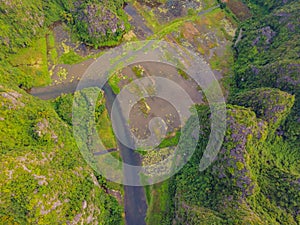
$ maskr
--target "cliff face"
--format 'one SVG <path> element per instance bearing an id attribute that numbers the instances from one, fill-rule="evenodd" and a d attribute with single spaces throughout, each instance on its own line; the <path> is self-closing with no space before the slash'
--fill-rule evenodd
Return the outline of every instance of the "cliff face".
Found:
<path id="1" fill-rule="evenodd" d="M 299 217 L 299 204 L 300 196 L 298 192 L 300 187 L 299 178 L 299 166 L 292 162 L 300 156 L 296 152 L 288 160 L 294 167 L 274 162 L 274 159 L 282 154 L 290 154 L 281 140 L 274 142 L 274 132 L 285 119 L 293 106 L 294 97 L 287 93 L 272 89 L 258 89 L 236 96 L 236 103 L 247 107 L 234 106 L 228 105 L 227 120 L 227 130 L 222 147 L 216 159 L 207 170 L 200 172 L 198 167 L 201 157 L 206 145 L 209 132 L 201 135 L 199 147 L 192 159 L 180 172 L 170 184 L 175 186 L 175 217 L 178 224 L 209 224 L 213 221 L 217 224 L 297 224 Z M 203 130 L 209 131 L 209 116 L 207 108 L 202 107 L 198 110 Z M 275 152 L 280 149 L 287 152 Z"/>
<path id="2" fill-rule="evenodd" d="M 251 6 L 255 8 L 255 4 L 261 4 L 270 9 L 261 13 L 258 11 L 256 15 L 250 20 L 242 23 L 240 27 L 243 30 L 241 39 L 235 47 L 236 52 L 235 71 L 235 82 L 238 89 L 234 91 L 247 90 L 260 87 L 269 87 L 277 88 L 288 93 L 296 95 L 296 102 L 291 114 L 282 128 L 283 135 L 288 139 L 292 141 L 299 141 L 300 119 L 299 109 L 300 105 L 300 86 L 299 39 L 300 33 L 299 20 L 300 4 L 296 1 L 267 1 L 264 3 L 260 1 L 249 1 Z"/>
<path id="3" fill-rule="evenodd" d="M 299 208 L 300 195 L 299 170 L 299 90 L 299 3 L 295 1 L 250 1 L 245 1 L 252 10 L 253 17 L 241 23 L 242 34 L 234 48 L 236 52 L 235 57 L 234 74 L 235 84 L 229 99 L 230 104 L 240 106 L 228 106 L 227 131 L 222 148 L 215 161 L 205 172 L 198 172 L 198 164 L 206 144 L 207 138 L 200 140 L 198 152 L 169 185 L 175 190 L 176 196 L 174 219 L 180 224 L 281 224 L 296 224 L 300 223 Z M 202 109 L 198 112 L 204 122 L 209 119 L 207 111 Z"/>

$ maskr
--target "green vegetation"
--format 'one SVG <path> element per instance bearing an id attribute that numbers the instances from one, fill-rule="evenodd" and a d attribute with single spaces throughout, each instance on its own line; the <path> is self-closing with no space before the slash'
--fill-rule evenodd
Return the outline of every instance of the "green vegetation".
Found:
<path id="1" fill-rule="evenodd" d="M 189 9 L 186 16 L 174 19 L 165 24 L 160 24 L 155 9 L 148 6 L 163 4 L 166 0 L 132 2 L 154 33 L 149 39 L 163 39 L 196 49 L 199 53 L 203 54 L 213 69 L 225 76 L 224 83 L 228 92 L 227 130 L 221 150 L 210 167 L 203 171 L 199 171 L 199 164 L 208 141 L 210 130 L 210 111 L 207 105 L 196 106 L 201 128 L 199 140 L 194 155 L 174 177 L 162 183 L 145 187 L 148 208 L 146 224 L 204 224 L 253 224 L 296 225 L 300 223 L 300 195 L 299 190 L 300 170 L 299 159 L 300 135 L 299 30 L 300 2 L 293 0 L 280 1 L 272 0 L 232 0 L 218 8 L 201 16 L 197 15 L 197 9 Z M 111 183 L 94 171 L 95 161 L 88 165 L 84 159 L 91 159 L 91 152 L 80 152 L 78 147 L 88 149 L 101 145 L 89 136 L 92 131 L 97 131 L 106 149 L 118 148 L 102 93 L 94 103 L 88 98 L 92 94 L 99 93 L 100 89 L 85 89 L 73 94 L 63 95 L 51 101 L 42 101 L 21 90 L 50 84 L 51 70 L 58 64 L 76 64 L 96 55 L 83 57 L 64 43 L 57 43 L 51 28 L 55 21 L 66 23 L 75 40 L 84 42 L 91 47 L 112 46 L 119 44 L 123 36 L 130 28 L 127 16 L 122 9 L 125 0 L 110 1 L 84 0 L 79 2 L 74 0 L 32 1 L 5 0 L 0 3 L 0 153 L 0 224 L 62 224 L 91 223 L 112 225 L 125 223 L 121 199 L 125 192 L 121 185 Z M 177 161 L 186 161 L 185 156 L 196 139 L 191 133 L 177 131 L 167 136 L 155 151 L 140 151 L 143 165 L 151 165 L 168 157 L 183 135 L 183 142 L 176 153 Z M 75 95 L 75 103 L 90 111 L 79 111 L 79 142 L 75 142 L 72 132 L 72 108 Z M 171 171 L 174 165 L 169 161 L 157 170 L 150 168 L 141 174 L 142 180 L 151 179 L 162 171 Z M 119 71 L 108 80 L 115 95 L 119 93 L 124 77 Z M 189 132 L 198 118 L 193 115 L 182 129 Z M 61 66 L 57 74 L 60 81 L 67 79 L 68 71 Z M 144 75 L 144 68 L 135 65 L 132 69 L 138 79 Z M 146 99 L 141 99 L 141 109 L 147 117 L 150 111 Z M 204 0 L 203 4 L 205 8 L 215 5 L 217 1 Z M 239 26 L 231 49 L 227 45 L 233 38 L 236 24 Z M 179 74 L 187 80 L 188 75 L 179 69 Z M 121 161 L 119 152 L 114 152 L 113 156 Z M 109 163 L 104 157 L 97 162 Z M 61 54 L 58 44 L 64 48 Z M 250 8 L 251 12 L 242 3 Z"/>
<path id="2" fill-rule="evenodd" d="M 53 32 L 49 30 L 53 22 L 64 21 L 69 24 L 73 32 L 78 39 L 94 47 L 105 46 L 110 46 L 119 44 L 123 35 L 129 28 L 126 15 L 122 9 L 123 4 L 123 0 L 115 1 L 105 1 L 105 3 L 100 3 L 97 1 L 84 1 L 80 6 L 73 1 L 60 0 L 50 1 L 39 0 L 34 2 L 26 0 L 21 2 L 14 0 L 0 2 L 0 10 L 3 14 L 0 18 L 0 38 L 1 47 L 0 52 L 0 79 L 9 84 L 20 86 L 26 89 L 36 86 L 44 86 L 50 84 L 51 80 L 48 70 L 48 59 L 51 64 L 61 63 L 72 64 L 80 62 L 83 58 L 71 50 L 58 59 Z M 101 4 L 105 4 L 103 12 Z"/>
<path id="3" fill-rule="evenodd" d="M 209 124 L 209 109 L 202 106 L 198 108 L 202 133 L 197 151 L 187 165 L 167 184 L 176 190 L 170 193 L 169 198 L 176 202 L 169 210 L 170 214 L 162 214 L 163 210 L 154 211 L 150 206 L 147 219 L 148 224 L 163 224 L 159 219 L 150 221 L 149 218 L 158 218 L 162 215 L 168 218 L 163 221 L 176 221 L 176 224 L 299 224 L 300 220 L 298 214 L 300 198 L 299 191 L 299 142 L 299 117 L 299 73 L 298 69 L 299 59 L 297 55 L 299 30 L 296 26 L 298 15 L 298 3 L 291 1 L 248 1 L 250 8 L 261 15 L 240 23 L 243 38 L 234 45 L 235 58 L 230 60 L 234 68 L 234 83 L 232 77 L 226 76 L 225 83 L 230 90 L 229 103 L 242 106 L 228 106 L 228 115 L 227 130 L 223 145 L 217 159 L 206 171 L 199 172 L 199 163 L 207 142 L 210 129 Z M 213 57 L 210 61 L 214 69 L 226 67 L 226 60 L 221 66 L 220 57 Z M 160 198 L 150 191 L 153 186 L 147 189 L 147 199 L 160 202 Z M 263 5 L 263 10 L 256 10 Z M 229 50 L 226 58 L 231 55 Z"/>
<path id="4" fill-rule="evenodd" d="M 26 74 L 30 74 L 32 78 L 32 86 L 44 86 L 51 83 L 51 81 L 49 76 L 47 60 L 47 51 L 46 38 L 41 38 L 32 43 L 31 47 L 21 49 L 15 54 L 11 54 L 7 59 L 13 67 L 17 67 L 22 73 Z"/>
<path id="5" fill-rule="evenodd" d="M 51 64 L 57 64 L 58 62 L 58 53 L 56 47 L 55 39 L 53 31 L 51 31 L 50 33 L 49 31 L 49 35 L 48 33 L 46 37 L 47 39 L 47 45 L 48 55 L 48 59 Z"/>
<path id="6" fill-rule="evenodd" d="M 179 75 L 185 79 L 188 80 L 189 78 L 188 74 L 184 71 L 180 69 L 177 69 Z"/>
<path id="7" fill-rule="evenodd" d="M 121 71 L 119 71 L 115 73 L 109 78 L 108 83 L 112 89 L 115 94 L 119 94 L 120 93 L 120 89 L 119 84 L 121 80 L 125 79 L 125 78 Z"/>
<path id="8" fill-rule="evenodd" d="M 132 70 L 136 76 L 137 78 L 141 78 L 143 75 L 145 71 L 143 67 L 141 65 L 137 65 L 133 67 Z"/>
<path id="9" fill-rule="evenodd" d="M 75 50 L 69 50 L 68 52 L 63 54 L 59 59 L 59 62 L 63 64 L 68 64 L 73 65 L 71 64 L 76 64 L 83 61 L 85 59 L 79 55 L 78 54 L 73 51 Z"/>
<path id="10" fill-rule="evenodd" d="M 96 116 L 95 114 L 96 120 L 96 127 L 100 137 L 104 145 L 107 149 L 110 149 L 117 148 L 117 145 L 115 136 L 113 131 L 111 122 L 109 117 L 108 112 L 105 105 L 105 100 L 103 96 L 99 96 L 99 98 L 96 107 Z"/>
<path id="11" fill-rule="evenodd" d="M 296 1 L 286 1 L 286 3 L 279 1 L 249 1 L 249 7 L 255 8 L 263 6 L 264 11 L 256 17 L 251 20 L 241 23 L 240 28 L 243 29 L 243 38 L 237 44 L 235 48 L 236 54 L 236 58 L 234 67 L 235 79 L 235 93 L 245 90 L 249 90 L 260 87 L 268 87 L 280 89 L 296 96 L 296 101 L 294 107 L 285 124 L 281 127 L 284 137 L 290 141 L 292 141 L 299 147 L 300 125 L 297 121 L 300 116 L 299 111 L 300 102 L 299 69 L 299 32 L 298 21 L 300 4 Z"/>
<path id="12" fill-rule="evenodd" d="M 47 57 L 47 50 L 45 36 L 45 21 L 43 13 L 43 4 L 41 0 L 34 2 L 27 0 L 21 2 L 14 0 L 0 2 L 0 9 L 1 13 L 0 22 L 0 34 L 1 38 L 0 43 L 0 80 L 7 83 L 24 87 L 25 88 L 29 88 L 33 86 L 42 86 L 50 83 L 50 77 L 48 72 Z"/>
<path id="13" fill-rule="evenodd" d="M 300 224 L 298 212 L 300 199 L 299 190 L 299 179 L 300 175 L 299 154 L 299 122 L 299 85 L 297 81 L 299 78 L 297 49 L 299 30 L 296 26 L 298 15 L 298 3 L 291 1 L 247 1 L 251 9 L 261 15 L 240 23 L 243 38 L 237 42 L 234 48 L 236 52 L 234 63 L 234 82 L 230 81 L 230 77 L 226 78 L 227 84 L 231 85 L 229 100 L 231 104 L 239 105 L 244 107 L 232 106 L 228 105 L 227 130 L 223 145 L 214 163 L 206 171 L 199 172 L 199 163 L 207 142 L 210 129 L 209 124 L 209 109 L 205 106 L 198 107 L 202 132 L 197 150 L 190 161 L 175 177 L 168 186 L 176 187 L 172 197 L 175 201 L 170 218 L 175 220 L 179 224 Z M 219 66 L 219 60 L 213 60 L 213 66 Z M 263 10 L 257 11 L 259 7 L 255 4 L 263 4 Z"/>
<path id="14" fill-rule="evenodd" d="M 0 133 L 1 164 L 0 189 L 1 193 L 0 220 L 2 224 L 29 224 L 34 223 L 47 224 L 65 223 L 79 219 L 86 222 L 91 214 L 95 221 L 105 224 L 122 224 L 122 210 L 116 199 L 106 193 L 99 178 L 99 186 L 94 184 L 97 180 L 89 166 L 84 161 L 76 145 L 71 133 L 71 129 L 60 119 L 50 104 L 44 101 L 38 100 L 23 91 L 11 89 L 1 85 L 1 92 L 0 97 L 2 104 L 0 112 Z M 69 114 L 64 112 L 61 99 L 59 112 L 67 122 Z M 94 209 L 92 214 L 90 208 Z"/>
<path id="15" fill-rule="evenodd" d="M 163 148 L 175 146 L 177 145 L 180 139 L 180 132 L 178 131 L 174 133 L 176 134 L 174 135 L 170 135 L 168 136 L 164 139 L 162 141 L 159 146 L 159 148 Z"/>
<path id="16" fill-rule="evenodd" d="M 297 190 L 297 180 L 299 176 L 299 167 L 296 163 L 299 153 L 290 149 L 278 138 L 274 143 L 273 121 L 266 122 L 259 119 L 253 112 L 248 109 L 235 106 L 228 106 L 228 128 L 223 146 L 214 163 L 206 171 L 199 172 L 199 161 L 207 142 L 209 133 L 209 110 L 206 106 L 198 108 L 203 133 L 200 137 L 199 147 L 188 164 L 179 173 L 172 184 L 176 186 L 176 198 L 175 216 L 182 223 L 198 224 L 200 219 L 205 225 L 213 221 L 217 224 L 297 224 L 297 218 L 293 216 L 297 210 L 300 196 Z M 277 181 L 281 177 L 287 179 L 289 183 Z M 270 95 L 265 100 L 276 99 L 275 95 Z M 269 115 L 269 111 L 264 111 L 264 118 Z M 290 96 L 285 96 L 288 103 Z M 285 118 L 285 111 L 280 113 Z M 291 103 L 287 110 L 291 110 Z M 287 149 L 283 154 L 282 149 Z M 246 205 L 250 205 L 250 210 Z M 289 151 L 290 155 L 286 156 Z"/>
<path id="17" fill-rule="evenodd" d="M 162 224 L 160 225 L 170 224 L 171 221 L 167 219 L 170 218 L 172 211 L 173 202 L 172 195 L 169 185 L 170 181 L 165 181 L 162 183 L 156 184 L 152 186 L 146 186 L 145 189 L 146 194 L 147 198 L 148 208 L 146 220 L 147 224 Z"/>
<path id="18" fill-rule="evenodd" d="M 271 130 L 275 131 L 282 123 L 287 117 L 290 113 L 290 109 L 292 108 L 294 104 L 295 98 L 287 93 L 279 90 L 268 88 L 259 88 L 251 91 L 241 93 L 235 96 L 232 101 L 233 104 L 244 106 L 252 109 L 256 113 L 257 117 L 262 119 L 268 122 Z"/>
<path id="19" fill-rule="evenodd" d="M 81 3 L 79 7 L 75 2 L 63 1 L 64 11 L 62 15 L 64 19 L 72 28 L 76 33 L 80 40 L 93 46 L 97 48 L 100 46 L 113 46 L 119 44 L 122 37 L 125 32 L 129 30 L 129 24 L 127 21 L 127 16 L 122 9 L 124 2 L 123 0 L 113 1 L 105 1 L 105 3 L 94 0 L 88 1 L 86 0 Z"/>
<path id="20" fill-rule="evenodd" d="M 102 94 L 101 94 L 98 99 L 95 111 L 95 119 L 97 131 L 102 141 L 104 146 L 108 149 L 117 148 L 116 140 L 113 131 L 112 127 L 107 110 L 105 106 L 105 99 L 104 99 Z M 66 94 L 68 95 L 63 95 L 57 98 L 53 103 L 55 109 L 57 113 L 67 124 L 72 125 L 72 112 L 73 102 L 74 98 L 72 94 Z"/>
<path id="21" fill-rule="evenodd" d="M 144 9 L 143 5 L 142 5 L 137 1 L 132 1 L 132 2 L 134 6 L 138 11 L 142 17 L 143 18 L 146 20 L 148 26 L 155 31 L 159 30 L 159 29 L 161 26 L 158 21 L 154 13 L 153 14 L 153 10 L 145 9 Z"/>

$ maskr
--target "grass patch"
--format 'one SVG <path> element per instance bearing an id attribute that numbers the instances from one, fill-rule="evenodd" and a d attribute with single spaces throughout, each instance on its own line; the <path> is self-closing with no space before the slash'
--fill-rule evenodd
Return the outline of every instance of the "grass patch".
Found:
<path id="1" fill-rule="evenodd" d="M 166 216 L 169 212 L 170 205 L 173 200 L 170 198 L 169 189 L 169 181 L 165 181 L 165 182 L 145 187 L 145 191 L 147 199 L 148 204 L 148 208 L 146 220 L 146 223 L 150 225 L 155 224 L 161 224 L 166 221 Z"/>
<path id="2" fill-rule="evenodd" d="M 178 144 L 180 139 L 181 133 L 180 131 L 177 131 L 174 136 L 169 135 L 171 136 L 164 138 L 166 139 L 163 139 L 159 146 L 159 148 L 165 148 L 175 146 Z"/>
<path id="3" fill-rule="evenodd" d="M 112 89 L 112 90 L 115 94 L 119 94 L 120 92 L 119 82 L 123 79 L 123 75 L 120 73 L 114 73 L 116 74 L 112 75 L 108 81 L 108 83 Z"/>
<path id="4" fill-rule="evenodd" d="M 189 78 L 189 75 L 184 71 L 178 68 L 177 70 L 179 75 L 185 79 L 186 80 L 190 79 Z"/>
<path id="5" fill-rule="evenodd" d="M 144 188 L 146 199 L 148 206 L 151 202 L 151 186 L 147 185 L 148 186 L 144 186 Z"/>
<path id="6" fill-rule="evenodd" d="M 85 60 L 86 60 L 86 58 L 79 55 L 73 50 L 69 50 L 67 51 L 60 57 L 59 62 L 59 63 L 73 65 L 71 64 L 76 64 L 81 62 Z"/>
<path id="7" fill-rule="evenodd" d="M 21 49 L 15 54 L 13 54 L 8 57 L 8 61 L 12 64 L 12 66 L 16 67 L 21 70 L 25 74 L 30 74 L 32 77 L 32 86 L 45 86 L 51 83 L 51 79 L 48 70 L 47 52 L 47 48 L 46 37 L 34 41 L 30 47 Z"/>
<path id="8" fill-rule="evenodd" d="M 193 15 L 189 15 L 175 19 L 172 21 L 166 24 L 162 25 L 161 26 L 154 35 L 151 36 L 147 39 L 151 40 L 157 38 L 155 39 L 159 39 L 173 32 L 178 32 L 179 28 L 186 22 L 190 21 L 192 22 L 198 20 L 199 20 L 199 15 L 197 14 Z M 219 13 L 222 12 L 221 9 L 217 8 L 209 12 L 207 12 L 204 16 L 213 17 Z M 200 16 L 203 17 L 204 15 Z"/>
<path id="9" fill-rule="evenodd" d="M 111 122 L 109 118 L 108 112 L 107 112 L 106 108 L 105 108 L 99 117 L 97 123 L 97 129 L 102 142 L 104 146 L 108 149 L 117 148 L 117 145 Z"/>
<path id="10" fill-rule="evenodd" d="M 138 66 L 134 66 L 132 69 L 132 70 L 136 76 L 137 78 L 141 78 L 143 76 L 145 69 L 140 65 L 136 65 Z"/>
<path id="11" fill-rule="evenodd" d="M 57 64 L 58 62 L 58 53 L 56 47 L 55 39 L 53 31 L 51 31 L 47 36 L 47 42 L 48 60 L 53 64 Z"/>

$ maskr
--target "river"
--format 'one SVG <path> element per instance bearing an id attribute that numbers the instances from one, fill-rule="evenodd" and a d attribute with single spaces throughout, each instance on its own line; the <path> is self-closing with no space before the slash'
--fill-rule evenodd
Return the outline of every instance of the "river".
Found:
<path id="1" fill-rule="evenodd" d="M 32 88 L 29 93 L 44 100 L 53 99 L 63 94 L 71 93 L 75 92 L 80 79 L 84 72 L 94 61 L 92 58 L 76 65 L 61 65 L 61 67 L 67 69 L 72 74 L 74 78 L 72 82 L 68 80 L 62 81 L 62 83 L 51 86 L 36 88 Z M 125 194 L 124 198 L 125 220 L 127 225 L 146 225 L 145 219 L 146 217 L 147 207 L 146 200 L 143 186 L 124 186 L 124 190 Z M 136 152 L 119 142 L 118 143 L 123 162 L 132 165 L 137 166 L 141 164 L 140 156 Z M 109 85 L 105 85 L 103 89 L 105 93 L 106 106 L 110 116 L 111 109 L 116 97 Z M 141 21 L 137 26 L 140 35 L 140 39 L 145 39 L 145 36 L 151 35 L 152 31 Z M 139 175 L 135 172 L 123 170 L 125 179 L 132 179 L 136 180 Z M 130 14 L 133 18 L 140 19 L 133 7 L 129 5 L 125 9 L 128 14 Z M 122 110 L 118 110 L 117 119 L 124 124 L 128 123 L 126 122 L 122 114 Z M 198 13 L 199 16 L 210 12 L 220 6 L 216 6 Z M 190 95 L 198 98 L 199 95 L 198 91 Z M 123 131 L 125 133 L 130 133 L 124 126 Z M 183 86 L 188 84 L 181 78 Z M 197 103 L 202 101 L 202 97 L 199 99 L 195 99 Z M 149 66 L 150 68 L 161 69 L 160 67 Z M 186 88 L 186 90 L 194 90 L 191 88 Z M 176 82 L 181 81 L 177 79 Z M 120 107 L 117 103 L 118 107 Z"/>
<path id="2" fill-rule="evenodd" d="M 124 197 L 125 219 L 127 225 L 146 225 L 145 220 L 147 209 L 146 199 L 145 197 L 144 188 L 141 186 L 124 186 L 124 191 L 125 195 Z M 79 81 L 72 82 L 67 82 L 63 84 L 52 86 L 45 87 L 41 88 L 33 88 L 29 93 L 44 100 L 52 99 L 57 97 L 64 93 L 74 93 Z M 138 154 L 131 149 L 118 142 L 119 147 L 123 162 L 132 165 L 137 166 L 141 164 L 140 158 Z M 103 89 L 105 93 L 106 102 L 106 106 L 110 116 L 111 114 L 111 109 L 116 97 L 109 85 L 106 84 Z M 124 175 L 125 179 L 129 180 L 132 179 L 137 180 L 138 174 L 128 170 L 123 170 Z M 122 110 L 118 110 L 119 113 L 116 114 L 118 121 L 122 121 L 124 125 L 125 124 L 127 124 L 122 114 Z M 131 131 L 126 130 L 124 126 L 122 132 L 127 134 Z M 118 103 L 116 107 L 120 107 Z M 119 126 L 121 130 L 123 126 Z"/>

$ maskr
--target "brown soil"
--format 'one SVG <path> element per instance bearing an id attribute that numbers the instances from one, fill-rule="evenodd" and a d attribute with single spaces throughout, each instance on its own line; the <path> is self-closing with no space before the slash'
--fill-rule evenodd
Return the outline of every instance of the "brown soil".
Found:
<path id="1" fill-rule="evenodd" d="M 183 33 L 184 38 L 188 40 L 189 41 L 193 41 L 195 37 L 196 36 L 200 34 L 199 32 L 194 26 L 192 22 L 189 22 L 185 23 L 182 29 L 186 30 Z"/>
<path id="2" fill-rule="evenodd" d="M 145 139 L 151 135 L 148 125 L 151 120 L 156 117 L 162 118 L 165 122 L 167 126 L 167 133 L 172 132 L 180 127 L 180 118 L 174 106 L 173 107 L 170 103 L 163 99 L 155 97 L 151 98 L 146 98 L 146 102 L 150 108 L 150 112 L 146 115 L 141 109 L 143 103 L 139 102 L 131 109 L 130 116 L 130 123 L 131 129 L 134 135 L 139 139 Z"/>
<path id="3" fill-rule="evenodd" d="M 148 130 L 148 125 L 151 119 L 158 117 L 162 118 L 165 122 L 168 128 L 167 133 L 173 132 L 179 129 L 181 124 L 179 115 L 173 105 L 165 100 L 161 98 L 155 97 L 150 97 L 145 99 L 145 101 L 141 101 L 134 105 L 134 106 L 131 110 L 129 120 L 132 131 L 137 138 L 145 139 L 151 134 L 149 128 Z M 155 62 L 146 62 L 138 64 L 145 69 L 144 76 L 154 76 L 163 77 L 173 81 L 183 89 L 190 97 L 195 104 L 203 104 L 202 93 L 199 87 L 196 82 L 191 79 L 186 79 L 179 75 L 177 69 L 172 66 L 166 64 Z M 122 70 L 122 74 L 128 79 L 122 80 L 119 84 L 120 89 L 121 89 L 132 80 L 138 79 L 132 70 L 132 68 L 137 65 L 133 65 Z M 150 110 L 146 114 L 143 108 L 145 103 L 149 106 Z"/>
<path id="4" fill-rule="evenodd" d="M 239 20 L 243 21 L 250 18 L 252 15 L 249 9 L 245 4 L 238 0 L 228 0 L 226 4 L 230 9 L 236 16 Z"/>

